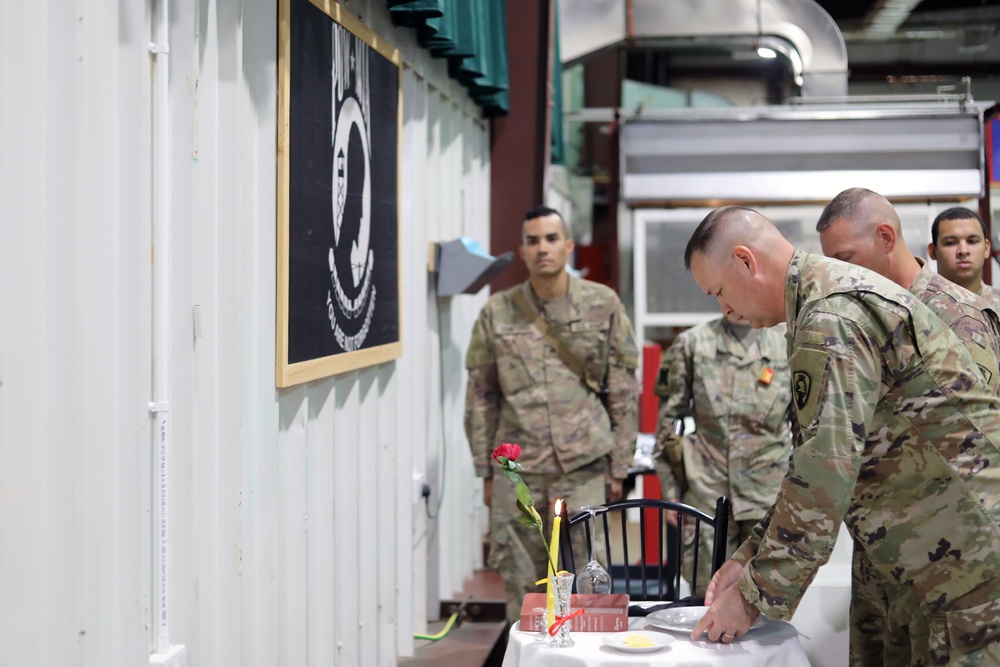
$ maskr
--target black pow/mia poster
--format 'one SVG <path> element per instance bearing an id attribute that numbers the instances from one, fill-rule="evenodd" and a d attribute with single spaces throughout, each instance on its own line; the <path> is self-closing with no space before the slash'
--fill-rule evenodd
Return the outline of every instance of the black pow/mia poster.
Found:
<path id="1" fill-rule="evenodd" d="M 399 53 L 384 46 L 368 29 L 331 3 L 332 16 L 308 0 L 283 0 L 279 52 L 279 204 L 278 267 L 278 334 L 277 385 L 287 386 L 396 358 L 401 355 L 400 332 L 398 220 L 398 159 L 400 112 Z"/>

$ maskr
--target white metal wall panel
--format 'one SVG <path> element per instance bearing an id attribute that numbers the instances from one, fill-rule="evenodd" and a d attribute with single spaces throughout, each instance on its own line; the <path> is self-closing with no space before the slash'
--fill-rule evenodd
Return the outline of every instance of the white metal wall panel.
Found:
<path id="1" fill-rule="evenodd" d="M 362 516 L 372 516 L 360 507 L 359 461 L 358 450 L 362 445 L 358 416 L 361 399 L 357 380 L 361 372 L 352 372 L 337 379 L 338 390 L 332 398 L 336 405 L 336 412 L 348 418 L 335 421 L 333 443 L 336 466 L 332 472 L 332 485 L 335 489 L 334 510 L 334 532 L 339 543 L 345 547 L 333 558 L 335 583 L 334 588 L 334 636 L 339 650 L 336 664 L 362 664 L 359 638 L 360 610 L 366 596 L 370 596 L 375 592 L 364 590 L 360 579 L 359 548 L 363 527 Z"/>
<path id="2" fill-rule="evenodd" d="M 0 108 L 0 311 L 0 662 L 12 665 L 120 664 L 146 647 L 142 610 L 144 534 L 142 450 L 147 420 L 137 417 L 137 392 L 148 387 L 148 363 L 135 339 L 144 332 L 142 324 L 127 315 L 144 305 L 143 282 L 136 272 L 148 269 L 148 237 L 142 225 L 143 187 L 116 188 L 122 173 L 133 170 L 142 157 L 135 140 L 143 128 L 140 101 L 146 88 L 127 58 L 143 57 L 146 40 L 121 32 L 115 11 L 88 13 L 84 7 L 41 2 L 28 4 L 6 3 L 0 11 L 0 80 L 7 91 Z"/>
<path id="3" fill-rule="evenodd" d="M 280 391 L 274 388 L 276 88 L 276 6 L 237 0 L 170 3 L 171 239 L 169 595 L 171 643 L 186 646 L 189 666 L 390 665 L 413 650 L 412 633 L 426 629 L 427 613 L 477 565 L 484 512 L 462 429 L 463 353 L 484 294 L 437 300 L 427 268 L 427 244 L 464 235 L 489 243 L 488 127 L 444 66 L 418 47 L 410 32 L 392 27 L 383 2 L 352 2 L 350 8 L 401 49 L 404 58 L 400 233 L 403 356 L 401 360 Z M 148 48 L 153 3 L 78 1 L 71 8 L 46 0 L 0 8 L 0 85 L 19 94 L 0 109 L 0 398 L 0 665 L 106 667 L 145 664 L 152 647 L 152 447 L 147 403 L 151 397 L 151 69 Z M 439 518 L 428 521 L 415 479 L 431 483 L 433 503 L 446 488 Z"/>
<path id="4" fill-rule="evenodd" d="M 425 446 L 397 447 L 397 469 L 411 474 L 410 484 L 405 478 L 399 480 L 400 493 L 397 502 L 397 544 L 412 544 L 412 550 L 398 549 L 395 572 L 399 581 L 411 580 L 411 586 L 400 586 L 400 610 L 397 640 L 407 654 L 413 650 L 413 633 L 427 624 L 425 599 L 427 588 L 426 527 L 423 508 L 419 502 L 419 484 L 425 480 L 426 463 Z M 413 158 L 403 161 L 401 168 L 401 248 L 416 249 L 427 246 L 427 228 L 432 218 L 427 213 L 428 191 L 416 186 L 423 181 L 426 165 L 420 158 L 428 153 L 427 104 L 428 86 L 412 69 L 404 69 L 402 78 L 404 127 L 401 138 L 401 152 Z M 425 392 L 426 369 L 414 363 L 398 364 L 395 419 L 396 443 L 405 443 L 416 433 L 428 433 L 427 410 L 416 409 L 411 398 Z M 428 335 L 426 281 L 404 280 L 400 286 L 400 297 L 406 308 L 401 332 L 404 360 L 412 360 L 416 350 L 424 350 Z M 413 252 L 404 252 L 402 259 L 404 276 L 414 275 L 420 264 Z"/>
<path id="5" fill-rule="evenodd" d="M 333 631 L 335 626 L 334 613 L 338 582 L 334 559 L 320 557 L 334 552 L 340 542 L 335 531 L 336 488 L 329 481 L 338 460 L 333 447 L 317 444 L 334 442 L 337 408 L 332 397 L 334 380 L 326 379 L 315 383 L 327 400 L 316 401 L 312 409 L 314 415 L 309 437 L 318 445 L 309 448 L 306 475 L 306 487 L 309 491 L 307 511 L 308 515 L 307 550 L 309 555 L 306 565 L 308 578 L 312 591 L 308 598 L 306 613 L 306 630 L 307 652 L 313 664 L 334 664 L 337 640 Z"/>
<path id="6" fill-rule="evenodd" d="M 453 332 L 452 309 L 454 303 L 461 302 L 462 297 L 435 297 L 432 307 L 437 319 L 433 326 L 436 331 L 430 342 L 435 348 L 427 351 L 430 369 L 443 368 L 444 372 L 431 379 L 432 394 L 431 413 L 432 432 L 437 436 L 428 438 L 430 447 L 429 464 L 437 478 L 431 500 L 437 502 L 442 487 L 446 498 L 448 494 L 460 495 L 462 491 L 455 478 L 462 461 L 454 454 L 465 439 L 449 431 L 448 424 L 462 424 L 462 405 L 455 409 L 456 384 L 448 383 L 449 378 L 462 378 L 462 359 L 458 348 L 452 344 Z M 455 175 L 453 179 L 441 178 L 437 184 L 440 218 L 443 222 L 434 241 L 448 241 L 463 235 L 462 220 L 463 199 L 468 195 L 462 173 L 463 144 L 462 137 L 463 128 L 460 110 L 449 100 L 438 97 L 437 113 L 438 173 Z M 429 613 L 435 609 L 439 597 L 450 596 L 462 586 L 460 561 L 465 552 L 453 550 L 452 545 L 475 540 L 464 540 L 452 533 L 460 505 L 441 505 L 430 545 L 437 556 L 438 595 L 431 595 Z"/>
<path id="7" fill-rule="evenodd" d="M 439 554 L 440 532 L 444 525 L 444 521 L 428 520 L 426 514 L 419 524 L 423 528 L 420 538 L 426 545 L 427 595 L 423 601 L 427 618 L 434 618 L 444 568 Z M 424 479 L 433 492 L 427 500 L 427 506 L 433 508 L 438 497 L 434 490 L 440 488 L 441 483 L 440 434 L 439 401 L 428 401 L 426 412 L 426 431 L 428 435 L 423 447 Z M 440 333 L 438 329 L 437 305 L 432 283 L 426 283 L 426 320 L 428 331 L 420 352 L 425 360 L 426 376 L 421 390 L 429 396 L 440 397 L 440 382 L 438 374 L 429 372 L 440 362 L 440 356 L 437 352 Z M 441 115 L 442 99 L 440 95 L 428 94 L 426 100 L 426 116 L 427 148 L 426 159 L 421 168 L 431 174 L 443 174 L 445 157 L 441 152 L 443 119 Z M 446 178 L 429 179 L 415 175 L 424 186 L 428 194 L 425 204 L 428 223 L 432 220 L 442 222 L 446 220 L 446 203 L 441 196 L 447 187 Z M 429 234 L 424 241 L 425 245 L 435 238 Z"/>
<path id="8" fill-rule="evenodd" d="M 397 438 L 397 427 L 393 419 L 377 419 L 373 421 L 378 427 L 377 451 L 375 466 L 376 471 L 396 470 L 403 478 L 381 479 L 373 508 L 377 517 L 395 517 L 395 521 L 379 521 L 376 525 L 377 554 L 373 562 L 377 569 L 376 624 L 373 630 L 378 644 L 378 665 L 394 665 L 398 654 L 412 652 L 412 629 L 401 643 L 396 640 L 401 626 L 411 627 L 409 623 L 400 623 L 400 615 L 409 618 L 411 594 L 401 597 L 399 591 L 412 585 L 412 577 L 398 577 L 397 561 L 411 562 L 411 555 L 407 549 L 399 548 L 390 551 L 390 546 L 409 545 L 409 541 L 397 542 L 397 524 L 407 524 L 397 510 L 400 501 L 409 502 L 409 490 L 405 473 L 409 468 L 409 457 L 401 456 L 399 443 L 405 443 L 405 439 Z M 398 403 L 394 385 L 400 382 L 393 366 L 385 365 L 378 370 L 378 391 L 381 397 L 380 410 L 384 415 L 396 415 Z"/>
<path id="9" fill-rule="evenodd" d="M 487 295 L 485 290 L 478 296 L 436 297 L 433 278 L 417 283 L 425 290 L 420 298 L 425 307 L 423 318 L 429 334 L 420 341 L 426 358 L 427 383 L 419 390 L 430 395 L 426 416 L 427 448 L 416 455 L 425 459 L 426 482 L 430 485 L 429 512 L 437 518 L 427 520 L 427 511 L 415 520 L 418 538 L 427 540 L 428 571 L 426 614 L 437 614 L 440 599 L 460 591 L 463 577 L 482 562 L 479 537 L 484 526 L 481 516 L 466 507 L 470 495 L 475 495 L 477 505 L 481 505 L 481 484 L 475 478 L 462 427 L 464 404 L 464 354 L 474 320 Z M 428 232 L 415 246 L 414 260 L 425 266 L 430 242 L 445 242 L 463 235 L 473 237 L 488 247 L 489 227 L 489 174 L 485 157 L 488 153 L 488 136 L 456 100 L 432 91 L 426 95 L 426 110 L 413 112 L 427 118 L 425 137 L 415 138 L 415 143 L 424 145 L 426 160 L 405 167 L 415 182 L 414 206 L 429 224 L 414 226 Z M 445 488 L 445 502 L 441 503 L 440 489 Z"/>

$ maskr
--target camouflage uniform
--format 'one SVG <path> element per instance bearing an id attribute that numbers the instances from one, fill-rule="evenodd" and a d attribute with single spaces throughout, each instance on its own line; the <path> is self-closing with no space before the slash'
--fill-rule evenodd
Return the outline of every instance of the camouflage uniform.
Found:
<path id="1" fill-rule="evenodd" d="M 749 327 L 736 327 L 720 317 L 682 332 L 664 355 L 656 388 L 661 404 L 654 460 L 668 499 L 681 496 L 670 466 L 664 465 L 666 447 L 680 445 L 687 488 L 683 495 L 684 502 L 713 514 L 717 497 L 728 496 L 733 504 L 729 528 L 727 557 L 739 546 L 773 502 L 787 468 L 791 445 L 789 414 L 791 398 L 784 325 L 748 333 L 755 339 L 746 347 L 738 334 Z M 696 595 L 702 595 L 711 578 L 712 532 L 702 530 Z M 684 530 L 685 577 L 690 582 L 695 528 L 689 524 Z M 686 416 L 693 416 L 696 431 L 681 438 L 674 435 L 673 421 Z"/>
<path id="2" fill-rule="evenodd" d="M 1000 308 L 1000 289 L 985 283 L 981 281 L 979 296 L 988 302 L 995 308 Z"/>
<path id="3" fill-rule="evenodd" d="M 916 258 L 921 268 L 909 289 L 919 300 L 930 308 L 961 340 L 978 366 L 985 380 L 996 392 L 1000 386 L 1000 371 L 997 366 L 1000 355 L 1000 326 L 996 312 L 989 303 L 931 270 L 923 260 Z M 853 665 L 883 664 L 904 666 L 910 664 L 909 641 L 906 627 L 891 627 L 888 622 L 887 596 L 872 565 L 856 546 L 852 565 L 851 652 Z"/>
<path id="4" fill-rule="evenodd" d="M 523 447 L 519 462 L 531 471 L 522 475 L 547 526 L 552 502 L 556 497 L 566 497 L 571 515 L 584 505 L 605 503 L 605 475 L 623 480 L 634 457 L 637 428 L 637 385 L 635 375 L 638 357 L 632 326 L 617 295 L 604 285 L 570 276 L 567 296 L 549 301 L 538 300 L 528 281 L 491 297 L 476 321 L 466 359 L 469 375 L 466 400 L 465 427 L 478 476 L 493 477 L 492 449 L 507 441 Z M 519 524 L 513 486 L 502 478 L 493 484 L 490 563 L 504 578 L 509 618 L 517 618 L 524 593 L 535 590 L 534 581 L 544 576 L 545 554 L 538 534 Z M 519 289 L 572 354 L 588 368 L 591 378 L 606 379 L 608 389 L 607 410 L 597 395 L 559 357 L 527 315 L 519 309 L 512 295 Z M 581 534 L 580 553 L 585 549 Z"/>
<path id="5" fill-rule="evenodd" d="M 929 309 L 897 285 L 868 270 L 796 250 L 786 276 L 786 299 L 792 391 L 800 432 L 777 501 L 733 558 L 746 565 L 737 583 L 744 598 L 770 617 L 789 618 L 819 566 L 829 558 L 842 520 L 886 590 L 887 616 L 892 627 L 908 626 L 913 665 L 972 665 L 1000 657 L 1000 453 L 1000 404 L 995 394 L 981 382 L 977 367 L 957 337 Z"/>
<path id="6" fill-rule="evenodd" d="M 1000 369 L 997 364 L 1000 353 L 1000 316 L 997 311 L 1000 306 L 995 305 L 944 278 L 930 269 L 924 261 L 918 258 L 921 268 L 909 290 L 947 324 L 965 345 L 973 359 L 979 367 L 987 384 L 996 389 L 1000 386 Z"/>

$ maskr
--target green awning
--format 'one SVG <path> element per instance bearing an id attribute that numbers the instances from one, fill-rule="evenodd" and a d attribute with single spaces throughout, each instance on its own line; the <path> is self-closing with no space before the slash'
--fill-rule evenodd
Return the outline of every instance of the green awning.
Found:
<path id="1" fill-rule="evenodd" d="M 443 0 L 387 0 L 388 7 L 396 24 L 415 28 L 429 18 L 440 18 L 444 13 Z"/>
<path id="2" fill-rule="evenodd" d="M 449 75 L 466 87 L 473 100 L 482 107 L 485 116 L 505 115 L 509 110 L 509 72 L 506 41 L 506 17 L 504 0 L 387 0 L 387 4 L 395 24 L 415 29 L 418 42 L 435 57 L 447 59 Z"/>

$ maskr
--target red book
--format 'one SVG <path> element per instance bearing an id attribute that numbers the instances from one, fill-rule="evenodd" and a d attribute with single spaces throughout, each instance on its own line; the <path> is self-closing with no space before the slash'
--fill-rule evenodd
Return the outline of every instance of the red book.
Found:
<path id="1" fill-rule="evenodd" d="M 571 609 L 575 611 L 583 606 L 585 613 L 570 620 L 570 632 L 615 632 L 628 630 L 628 616 L 629 594 L 573 594 L 571 598 Z M 546 595 L 542 593 L 527 593 L 523 601 L 520 618 L 520 628 L 524 631 L 536 631 L 544 621 L 543 614 L 534 610 L 546 607 Z"/>

